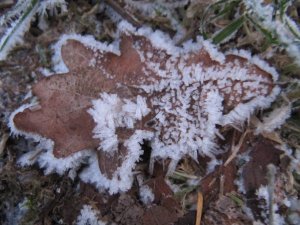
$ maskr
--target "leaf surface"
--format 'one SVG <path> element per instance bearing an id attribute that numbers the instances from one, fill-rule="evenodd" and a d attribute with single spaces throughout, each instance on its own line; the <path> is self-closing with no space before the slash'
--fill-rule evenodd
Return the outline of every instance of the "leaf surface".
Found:
<path id="1" fill-rule="evenodd" d="M 179 48 L 161 34 L 154 38 L 141 33 L 130 31 L 121 31 L 119 54 L 92 46 L 82 41 L 68 39 L 61 49 L 61 56 L 69 71 L 65 74 L 58 74 L 41 80 L 33 88 L 33 95 L 38 97 L 39 106 L 28 108 L 16 114 L 13 120 L 16 128 L 24 132 L 36 134 L 54 141 L 54 156 L 59 157 L 65 157 L 82 150 L 99 148 L 103 139 L 95 138 L 96 121 L 88 111 L 94 106 L 93 100 L 101 98 L 102 93 L 119 96 L 120 102 L 116 110 L 122 111 L 124 106 L 130 101 L 135 102 L 138 96 L 144 98 L 149 112 L 140 118 L 135 111 L 136 119 L 131 127 L 114 121 L 115 133 L 118 139 L 118 150 L 109 152 L 98 149 L 98 159 L 101 172 L 111 179 L 120 166 L 131 157 L 135 150 L 128 150 L 132 144 L 141 144 L 141 138 L 132 138 L 134 142 L 126 143 L 139 131 L 148 131 L 153 134 L 152 143 L 153 152 L 152 157 L 170 158 L 176 160 L 186 153 L 194 157 L 198 154 L 213 156 L 215 149 L 215 135 L 218 131 L 216 125 L 225 125 L 233 123 L 241 123 L 257 108 L 263 108 L 269 105 L 276 93 L 273 75 L 252 63 L 247 58 L 232 54 L 225 56 L 220 53 L 215 53 L 211 46 L 200 48 L 193 44 L 194 48 Z M 102 128 L 97 131 L 101 133 Z M 129 169 L 133 168 L 133 163 Z"/>

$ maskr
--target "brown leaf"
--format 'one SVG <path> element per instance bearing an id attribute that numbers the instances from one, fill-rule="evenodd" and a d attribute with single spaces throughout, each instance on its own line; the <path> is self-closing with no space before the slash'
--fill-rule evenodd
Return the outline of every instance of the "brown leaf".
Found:
<path id="1" fill-rule="evenodd" d="M 113 206 L 112 212 L 115 217 L 115 222 L 117 222 L 117 224 L 132 225 L 138 225 L 142 223 L 142 219 L 143 217 L 144 211 L 143 207 L 139 204 L 135 200 L 131 195 L 127 194 L 121 194 L 115 206 Z"/>
<path id="2" fill-rule="evenodd" d="M 211 203 L 209 208 L 204 214 L 203 220 L 203 224 L 215 225 L 219 224 L 226 225 L 230 225 L 234 224 L 241 225 L 249 225 L 253 223 L 252 219 L 247 216 L 243 211 L 241 207 L 236 204 L 232 199 L 226 196 L 222 196 L 216 201 Z"/>
<path id="3" fill-rule="evenodd" d="M 161 206 L 152 206 L 148 209 L 147 209 L 144 215 L 143 220 L 143 225 L 170 225 L 177 221 L 178 219 L 177 215 L 172 211 L 171 212 L 168 208 Z"/>
<path id="4" fill-rule="evenodd" d="M 262 185 L 268 185 L 267 176 L 267 167 L 269 164 L 280 165 L 280 155 L 284 152 L 274 147 L 274 143 L 265 139 L 261 138 L 251 151 L 249 155 L 250 159 L 243 168 L 241 176 L 243 177 L 243 181 L 246 193 L 251 194 L 255 193 L 256 190 Z"/>
<path id="5" fill-rule="evenodd" d="M 153 178 L 146 182 L 145 184 L 149 186 L 153 191 L 154 195 L 154 200 L 156 203 L 160 203 L 163 199 L 168 197 L 173 196 L 173 192 L 169 186 L 166 182 L 164 178 L 165 177 L 159 176 L 154 178 Z"/>
<path id="6" fill-rule="evenodd" d="M 183 214 L 180 203 L 175 199 L 174 194 L 170 187 L 166 182 L 166 181 L 162 175 L 155 177 L 144 183 L 152 190 L 152 191 L 154 195 L 154 199 L 153 203 L 157 205 L 153 207 L 153 206 L 146 210 L 145 214 L 144 215 L 144 224 L 168 224 L 168 221 L 177 221 L 177 219 L 183 215 Z M 159 220 L 160 216 L 164 216 L 159 214 L 158 215 L 159 208 L 163 211 L 159 213 L 165 214 L 166 220 Z M 152 214 L 153 219 L 149 220 L 149 216 L 150 218 Z M 169 222 L 172 223 L 174 222 Z"/>
<path id="7" fill-rule="evenodd" d="M 132 97 L 136 92 L 135 88 L 131 88 L 130 85 L 139 80 L 138 76 L 142 66 L 136 51 L 131 48 L 132 44 L 130 38 L 125 37 L 120 48 L 125 52 L 120 57 L 111 53 L 103 54 L 99 52 L 94 52 L 78 41 L 70 40 L 62 47 L 62 56 L 70 71 L 66 74 L 55 75 L 41 80 L 34 86 L 32 91 L 34 95 L 39 97 L 39 103 L 41 107 L 38 110 L 34 109 L 27 109 L 23 112 L 16 115 L 14 119 L 17 128 L 26 132 L 37 133 L 44 137 L 52 139 L 55 144 L 54 153 L 56 157 L 65 157 L 80 150 L 94 148 L 100 145 L 98 141 L 92 137 L 92 131 L 95 125 L 91 117 L 86 110 L 92 106 L 91 100 L 96 99 L 100 92 L 117 93 L 124 97 Z M 105 69 L 101 70 L 88 66 L 91 60 L 98 55 L 101 64 Z M 105 73 L 113 74 L 115 79 L 110 79 L 106 77 Z M 134 64 L 127 60 L 133 60 L 137 62 Z M 119 83 L 125 86 L 119 88 Z M 142 82 L 147 84 L 147 81 Z"/>
<path id="8" fill-rule="evenodd" d="M 122 100 L 134 100 L 139 96 L 144 97 L 150 112 L 140 120 L 136 121 L 133 127 L 116 127 L 119 149 L 115 152 L 105 152 L 100 149 L 98 155 L 101 171 L 110 179 L 118 167 L 122 164 L 129 154 L 124 144 L 137 130 L 145 130 L 153 132 L 155 149 L 153 149 L 154 156 L 167 157 L 161 156 L 159 152 L 169 152 L 171 147 L 175 145 L 175 149 L 181 149 L 182 153 L 194 156 L 199 153 L 210 156 L 214 153 L 214 142 L 217 123 L 223 125 L 234 123 L 242 123 L 245 118 L 258 107 L 265 107 L 272 99 L 276 93 L 274 81 L 272 75 L 255 65 L 250 63 L 247 59 L 233 54 L 225 56 L 224 64 L 218 61 L 204 47 L 194 50 L 183 50 L 173 46 L 174 51 L 160 46 L 144 34 L 121 30 L 120 55 L 106 50 L 102 50 L 94 46 L 74 40 L 69 40 L 62 46 L 61 53 L 64 62 L 69 69 L 69 73 L 52 76 L 41 80 L 33 88 L 33 95 L 38 97 L 40 107 L 28 108 L 21 112 L 16 114 L 13 120 L 16 128 L 24 132 L 36 134 L 54 141 L 54 156 L 59 157 L 65 157 L 82 150 L 98 148 L 101 144 L 99 139 L 93 138 L 93 130 L 96 125 L 91 115 L 86 111 L 93 106 L 92 100 L 99 99 L 101 93 L 116 94 Z M 240 111 L 243 106 L 250 107 L 246 112 Z M 170 45 L 168 41 L 161 39 Z M 218 116 L 222 116 L 222 121 Z"/>
<path id="9" fill-rule="evenodd" d="M 32 91 L 34 95 L 39 97 L 39 103 L 41 107 L 25 109 L 22 113 L 18 113 L 14 118 L 14 122 L 17 128 L 26 132 L 37 133 L 54 141 L 54 154 L 58 157 L 65 157 L 73 153 L 85 149 L 98 147 L 98 141 L 92 138 L 92 132 L 94 125 L 94 123 L 91 117 L 87 112 L 87 110 L 91 105 L 91 100 L 96 97 L 96 94 L 91 92 L 87 87 L 92 84 L 99 84 L 99 92 L 101 87 L 101 79 L 96 79 L 88 71 L 81 70 L 75 74 L 72 72 L 62 75 L 55 75 L 49 78 L 43 79 L 34 86 Z M 81 82 L 85 85 L 80 86 Z"/>

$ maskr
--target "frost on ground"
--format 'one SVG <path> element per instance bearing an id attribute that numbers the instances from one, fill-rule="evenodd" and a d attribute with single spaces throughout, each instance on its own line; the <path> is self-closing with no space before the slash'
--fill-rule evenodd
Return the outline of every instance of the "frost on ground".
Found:
<path id="1" fill-rule="evenodd" d="M 263 215 L 266 223 L 270 223 L 268 216 L 271 217 L 268 215 L 272 214 L 273 220 L 272 224 L 277 225 L 281 225 L 285 224 L 284 218 L 279 214 L 278 209 L 278 204 L 273 202 L 270 202 L 270 192 L 266 186 L 261 186 L 257 191 L 257 195 L 259 199 L 264 199 L 266 203 L 266 205 L 263 211 Z M 270 210 L 270 209 L 272 209 L 271 213 Z M 272 206 L 270 205 L 271 203 L 272 205 Z M 275 192 L 274 194 L 276 194 Z"/>
<path id="2" fill-rule="evenodd" d="M 43 30 L 47 28 L 47 23 L 45 19 L 48 15 L 58 14 L 57 13 L 59 7 L 61 13 L 67 12 L 67 3 L 63 0 L 42 0 L 44 1 L 36 0 L 19 0 L 9 12 L 5 14 L 0 17 L 0 24 L 1 28 L 5 28 L 5 32 L 0 38 L 0 61 L 6 59 L 10 51 L 17 45 L 23 43 L 23 37 L 25 32 L 29 30 L 31 22 L 35 19 L 35 15 L 39 15 L 39 28 Z"/>
<path id="3" fill-rule="evenodd" d="M 8 223 L 9 224 L 20 224 L 24 216 L 29 210 L 28 204 L 28 200 L 29 199 L 25 198 L 19 204 L 12 208 L 10 208 L 9 207 L 8 212 L 5 216 Z"/>
<path id="4" fill-rule="evenodd" d="M 143 152 L 141 145 L 147 139 L 152 147 L 151 163 L 158 159 L 171 159 L 168 170 L 172 172 L 181 158 L 187 155 L 197 161 L 198 155 L 208 156 L 213 160 L 223 150 L 218 144 L 218 137 L 222 137 L 217 127 L 219 125 L 240 127 L 256 110 L 268 108 L 279 92 L 279 88 L 274 83 L 278 76 L 275 70 L 264 62 L 244 51 L 235 51 L 225 54 L 218 52 L 212 44 L 199 38 L 196 42 L 188 41 L 181 47 L 176 47 L 173 40 L 161 31 L 154 31 L 146 27 L 137 29 L 126 22 L 121 22 L 118 28 L 119 38 L 110 45 L 95 41 L 91 36 L 65 35 L 54 45 L 55 53 L 54 59 L 58 66 L 55 70 L 66 73 L 53 75 L 41 81 L 33 87 L 33 93 L 39 100 L 34 107 L 22 107 L 13 114 L 10 121 L 12 132 L 43 142 L 51 138 L 53 145 L 37 156 L 46 171 L 62 173 L 70 169 L 70 166 L 57 166 L 66 164 L 78 167 L 78 163 L 73 163 L 73 159 L 90 164 L 82 172 L 80 176 L 83 181 L 95 184 L 100 190 L 108 189 L 111 194 L 128 190 L 132 185 L 135 166 Z M 48 158 L 51 162 L 55 157 L 60 158 L 59 163 L 45 162 Z M 96 149 L 93 153 L 78 155 L 80 152 Z M 53 157 L 44 157 L 44 154 L 53 154 Z M 55 167 L 47 170 L 47 165 Z M 89 160 L 82 159 L 87 156 Z"/>
<path id="5" fill-rule="evenodd" d="M 77 218 L 76 225 L 104 225 L 107 223 L 102 221 L 98 218 L 98 216 L 100 213 L 99 211 L 95 210 L 89 205 L 84 205 L 80 212 L 80 214 Z"/>
<path id="6" fill-rule="evenodd" d="M 277 108 L 264 118 L 262 123 L 258 124 L 256 131 L 257 133 L 266 132 L 271 132 L 278 128 L 280 128 L 281 125 L 285 123 L 286 120 L 290 117 L 291 113 L 291 105 L 290 103 L 286 105 L 278 108 Z"/>
<path id="7" fill-rule="evenodd" d="M 289 55 L 293 57 L 298 65 L 300 65 L 300 57 L 299 53 L 300 49 L 299 43 L 297 39 L 299 38 L 300 31 L 298 26 L 287 14 L 280 10 L 276 10 L 272 4 L 267 4 L 262 0 L 258 0 L 254 1 L 250 0 L 243 0 L 244 3 L 251 16 L 255 19 L 255 21 L 268 31 L 272 32 L 274 36 L 277 36 L 284 49 L 285 48 Z M 280 6 L 285 8 L 294 1 L 287 1 L 282 5 L 286 4 L 287 6 Z"/>
<path id="8" fill-rule="evenodd" d="M 154 200 L 154 196 L 153 192 L 149 186 L 147 185 L 142 185 L 140 188 L 140 193 L 139 193 L 141 201 L 146 205 L 147 205 L 153 202 Z"/>

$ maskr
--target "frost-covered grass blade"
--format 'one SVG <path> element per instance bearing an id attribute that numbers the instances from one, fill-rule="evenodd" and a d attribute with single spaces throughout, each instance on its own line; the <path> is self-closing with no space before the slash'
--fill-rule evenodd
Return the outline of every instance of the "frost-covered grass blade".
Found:
<path id="1" fill-rule="evenodd" d="M 224 28 L 219 32 L 212 38 L 213 42 L 213 43 L 217 44 L 221 43 L 229 38 L 240 29 L 245 21 L 245 17 L 243 16 L 242 16 L 237 19 Z"/>
<path id="2" fill-rule="evenodd" d="M 29 29 L 30 23 L 35 12 L 37 5 L 39 1 L 37 0 L 33 0 L 29 2 L 24 2 L 22 6 L 27 8 L 20 9 L 22 10 L 18 19 L 14 21 L 10 22 L 10 26 L 6 31 L 6 32 L 3 36 L 0 41 L 0 60 L 1 60 L 5 59 L 11 49 L 17 44 L 22 42 L 22 38 L 25 32 Z M 5 18 L 5 14 L 3 17 Z"/>
<path id="3" fill-rule="evenodd" d="M 6 29 L 3 35 L 0 40 L 0 60 L 5 60 L 10 51 L 18 44 L 22 43 L 24 34 L 29 30 L 31 23 L 34 18 L 38 13 L 40 21 L 44 19 L 43 17 L 47 16 L 47 10 L 52 14 L 56 14 L 57 11 L 56 8 L 60 8 L 62 13 L 66 11 L 66 2 L 63 0 L 20 0 L 13 8 L 0 18 L 0 26 L 2 26 Z"/>

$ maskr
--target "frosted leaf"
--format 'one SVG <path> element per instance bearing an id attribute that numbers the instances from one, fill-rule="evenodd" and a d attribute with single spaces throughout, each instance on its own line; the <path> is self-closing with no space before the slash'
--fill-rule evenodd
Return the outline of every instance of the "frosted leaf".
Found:
<path id="1" fill-rule="evenodd" d="M 222 137 L 219 133 L 217 125 L 241 126 L 256 110 L 269 107 L 280 90 L 275 84 L 278 75 L 275 70 L 264 62 L 243 51 L 235 51 L 225 54 L 220 53 L 210 44 L 198 37 L 197 42 L 188 41 L 183 47 L 175 46 L 174 41 L 161 31 L 154 31 L 147 27 L 136 29 L 128 23 L 122 22 L 119 26 L 119 38 L 111 45 L 99 42 L 90 36 L 64 35 L 55 46 L 55 59 L 60 68 L 56 71 L 68 72 L 66 74 L 54 75 L 40 81 L 33 88 L 33 95 L 39 98 L 38 108 L 22 107 L 13 114 L 10 124 L 12 131 L 29 137 L 36 135 L 36 140 L 52 139 L 53 156 L 65 158 L 87 149 L 98 149 L 95 155 L 96 159 L 90 158 L 90 164 L 80 176 L 86 182 L 93 183 L 100 189 L 107 189 L 112 193 L 129 190 L 133 180 L 133 170 L 142 153 L 141 145 L 144 140 L 149 140 L 152 150 L 151 160 L 171 158 L 170 171 L 174 170 L 178 161 L 187 154 L 196 159 L 198 155 L 205 155 L 213 158 L 222 150 L 218 145 L 218 137 Z"/>
<path id="2" fill-rule="evenodd" d="M 118 154 L 114 153 L 113 155 L 101 154 L 98 151 L 98 160 L 96 154 L 90 158 L 89 166 L 81 172 L 80 177 L 84 182 L 94 184 L 99 190 L 103 190 L 107 189 L 110 194 L 127 191 L 130 188 L 133 181 L 133 170 L 137 161 L 138 161 L 143 153 L 140 145 L 144 139 L 148 140 L 152 138 L 152 134 L 149 132 L 141 131 L 137 130 L 129 139 L 125 141 L 123 145 L 119 147 Z"/>
<path id="3" fill-rule="evenodd" d="M 145 99 L 141 96 L 137 96 L 136 103 L 128 99 L 121 99 L 116 95 L 111 95 L 103 93 L 100 99 L 93 101 L 93 108 L 88 111 L 92 116 L 96 125 L 93 131 L 94 135 L 93 138 L 100 138 L 100 144 L 99 149 L 104 151 L 113 153 L 113 152 L 117 151 L 119 142 L 118 141 L 118 137 L 116 133 L 116 128 L 126 128 L 133 129 L 135 124 L 137 120 L 141 120 L 143 116 L 146 116 L 150 111 L 147 107 Z"/>

